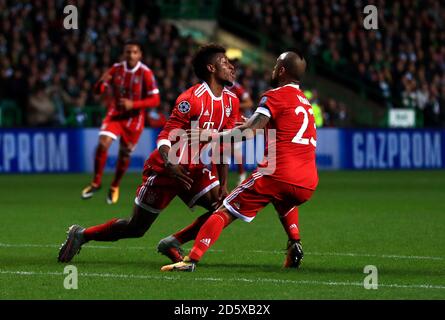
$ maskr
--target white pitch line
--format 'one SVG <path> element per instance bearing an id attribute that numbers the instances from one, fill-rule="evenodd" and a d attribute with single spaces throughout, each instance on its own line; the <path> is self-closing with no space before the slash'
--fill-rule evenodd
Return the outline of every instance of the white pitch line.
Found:
<path id="1" fill-rule="evenodd" d="M 325 281 L 298 280 L 276 279 L 261 278 L 257 279 L 241 278 L 212 278 L 208 277 L 202 278 L 196 277 L 191 279 L 187 277 L 187 281 L 191 280 L 193 281 L 216 282 L 235 282 L 256 283 L 260 282 L 280 284 L 305 285 L 343 286 L 349 286 L 362 287 L 364 283 L 358 282 L 347 282 Z M 128 279 L 162 280 L 166 280 L 177 281 L 183 279 L 179 276 L 154 276 L 144 275 L 124 274 L 102 273 L 79 273 L 79 276 L 105 278 Z M 436 289 L 441 290 L 445 289 L 445 286 L 440 285 L 420 284 L 416 285 L 396 284 L 378 284 L 378 287 L 391 288 L 414 289 Z M 64 276 L 64 273 L 60 272 L 46 272 L 24 271 L 20 271 L 0 270 L 0 275 L 6 275 L 10 274 L 22 276 Z"/>
<path id="2" fill-rule="evenodd" d="M 334 256 L 357 257 L 370 257 L 377 258 L 400 259 L 423 260 L 436 260 L 440 261 L 445 260 L 445 257 L 429 256 L 407 256 L 403 255 L 383 254 L 380 255 L 376 254 L 348 253 L 324 252 L 304 252 L 308 255 L 321 256 Z M 14 244 L 0 243 L 0 248 L 25 248 L 29 247 L 44 248 L 59 248 L 59 245 L 45 244 Z M 90 245 L 88 244 L 84 247 L 95 249 L 108 249 L 149 250 L 155 250 L 155 248 L 150 247 L 134 246 L 122 247 L 116 246 Z M 284 254 L 284 250 L 280 251 L 276 250 L 244 250 L 244 252 L 260 253 L 273 254 Z M 219 252 L 224 252 L 227 250 L 217 249 L 211 249 L 208 251 Z M 190 250 L 191 248 L 184 247 L 185 250 Z"/>
<path id="3" fill-rule="evenodd" d="M 330 253 L 308 252 L 308 254 L 314 255 L 327 256 L 325 255 L 332 256 L 342 256 L 363 257 L 367 257 L 384 258 L 399 259 L 432 260 L 445 260 L 445 258 L 444 257 L 424 256 L 410 256 L 398 255 L 384 254 L 380 255 L 374 254 L 369 254 L 347 253 L 333 253 L 335 252 Z"/>

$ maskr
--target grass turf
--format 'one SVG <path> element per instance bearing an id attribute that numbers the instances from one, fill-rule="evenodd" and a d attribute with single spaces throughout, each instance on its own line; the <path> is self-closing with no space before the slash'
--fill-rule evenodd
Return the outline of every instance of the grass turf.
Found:
<path id="1" fill-rule="evenodd" d="M 130 214 L 136 188 L 140 180 L 139 174 L 127 174 L 123 180 L 120 203 L 111 207 L 105 203 L 106 187 L 91 200 L 85 201 L 80 200 L 80 191 L 89 179 L 89 175 L 4 175 L 0 177 L 0 299 L 9 299 L 445 299 L 445 171 L 385 172 L 368 172 L 320 172 L 320 186 L 313 198 L 300 208 L 300 220 L 305 256 L 301 270 L 282 270 L 286 237 L 272 206 L 266 207 L 251 224 L 238 221 L 225 230 L 217 242 L 201 261 L 195 273 L 160 273 L 159 268 L 168 261 L 155 250 L 158 241 L 192 221 L 203 209 L 191 212 L 178 200 L 173 201 L 143 238 L 110 242 L 92 242 L 84 246 L 81 253 L 70 263 L 79 269 L 78 290 L 64 290 L 64 265 L 56 262 L 58 247 L 64 241 L 66 228 L 75 222 L 85 226 L 101 223 L 113 217 L 124 217 Z M 366 291 L 363 286 L 365 265 L 375 265 L 378 270 L 379 289 Z M 108 186 L 112 176 L 105 176 L 103 185 Z M 237 177 L 231 176 L 232 185 Z"/>

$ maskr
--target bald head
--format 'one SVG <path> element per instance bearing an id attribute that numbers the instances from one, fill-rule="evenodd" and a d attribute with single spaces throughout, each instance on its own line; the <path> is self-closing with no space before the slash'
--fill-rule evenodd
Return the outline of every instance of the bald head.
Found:
<path id="1" fill-rule="evenodd" d="M 284 67 L 285 73 L 289 79 L 293 80 L 300 81 L 305 71 L 306 67 L 306 63 L 305 59 L 296 53 L 291 51 L 289 51 L 281 54 L 278 59 L 277 63 L 280 67 Z"/>
<path id="2" fill-rule="evenodd" d="M 306 62 L 304 58 L 298 54 L 292 51 L 288 51 L 283 53 L 279 56 L 272 72 L 271 86 L 275 87 L 280 86 L 284 84 L 295 82 L 300 82 L 306 68 Z"/>

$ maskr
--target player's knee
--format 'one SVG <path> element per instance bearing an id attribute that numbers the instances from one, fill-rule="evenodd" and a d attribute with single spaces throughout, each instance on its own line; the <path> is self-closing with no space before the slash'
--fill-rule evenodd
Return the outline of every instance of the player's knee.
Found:
<path id="1" fill-rule="evenodd" d="M 219 202 L 217 198 L 212 198 L 214 199 L 200 199 L 195 203 L 200 206 L 201 206 L 207 210 L 210 211 L 215 211 L 218 207 Z"/>
<path id="2" fill-rule="evenodd" d="M 132 152 L 132 150 L 128 148 L 121 148 L 120 151 L 119 150 L 121 156 L 126 157 L 130 157 Z"/>
<path id="3" fill-rule="evenodd" d="M 128 230 L 129 234 L 130 237 L 134 238 L 138 238 L 142 237 L 146 233 L 146 229 L 142 228 L 140 228 L 134 227 L 136 228 L 131 228 Z"/>
<path id="4" fill-rule="evenodd" d="M 112 142 L 112 140 L 106 139 L 101 139 L 103 138 L 99 139 L 98 148 L 99 149 L 103 151 L 107 151 L 109 148 Z"/>
<path id="5" fill-rule="evenodd" d="M 214 211 L 217 209 L 220 202 L 219 199 L 219 187 L 216 187 L 211 190 L 202 196 L 197 200 L 196 205 L 198 205 L 210 211 Z"/>
<path id="6" fill-rule="evenodd" d="M 134 150 L 134 146 L 130 145 L 121 145 L 119 151 L 120 155 L 126 157 L 130 157 L 133 150 Z"/>
<path id="7" fill-rule="evenodd" d="M 114 227 L 123 230 L 127 229 L 129 225 L 129 221 L 126 219 L 119 219 L 114 222 Z"/>

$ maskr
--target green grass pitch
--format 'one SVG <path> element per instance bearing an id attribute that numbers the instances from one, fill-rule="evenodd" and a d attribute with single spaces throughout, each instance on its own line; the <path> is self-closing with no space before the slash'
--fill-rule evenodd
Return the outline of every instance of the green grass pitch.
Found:
<path id="1" fill-rule="evenodd" d="M 204 210 L 189 211 L 179 200 L 174 200 L 143 238 L 113 242 L 90 242 L 71 263 L 78 268 L 78 290 L 64 289 L 64 265 L 56 262 L 59 245 L 64 241 L 67 227 L 75 223 L 85 226 L 101 223 L 113 217 L 124 217 L 130 214 L 137 185 L 140 181 L 140 174 L 127 174 L 123 180 L 120 203 L 111 207 L 105 203 L 106 187 L 112 178 L 108 174 L 104 179 L 104 189 L 91 200 L 85 201 L 80 200 L 80 191 L 89 180 L 90 175 L 0 175 L 0 299 L 445 299 L 445 175 L 444 171 L 374 172 L 321 172 L 319 187 L 312 199 L 300 208 L 300 225 L 305 253 L 301 270 L 282 270 L 286 236 L 271 205 L 262 211 L 252 223 L 236 222 L 226 229 L 217 242 L 205 256 L 194 273 L 160 273 L 159 268 L 168 261 L 155 250 L 158 241 L 190 222 Z M 378 290 L 368 290 L 363 287 L 364 269 L 368 265 L 375 265 L 378 271 Z M 231 176 L 232 185 L 237 177 Z"/>

